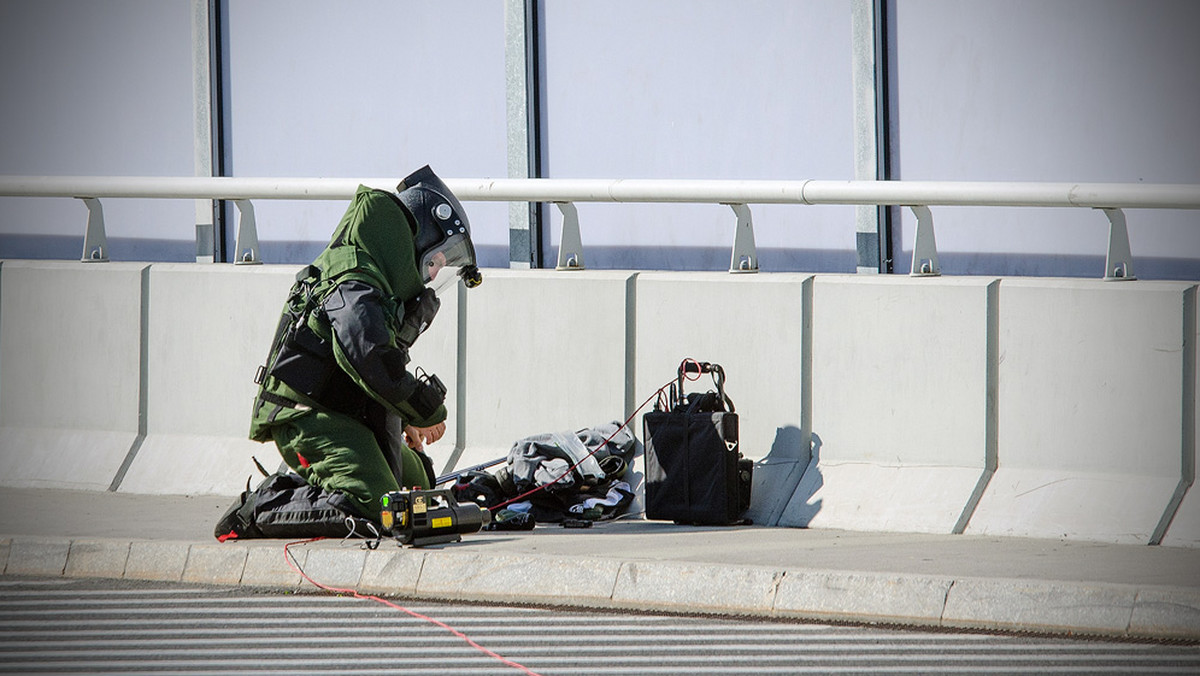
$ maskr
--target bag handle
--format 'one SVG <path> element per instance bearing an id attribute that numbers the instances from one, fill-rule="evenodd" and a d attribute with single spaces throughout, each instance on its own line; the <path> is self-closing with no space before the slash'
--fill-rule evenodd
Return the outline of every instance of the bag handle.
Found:
<path id="1" fill-rule="evenodd" d="M 722 367 L 718 364 L 703 362 L 690 358 L 684 358 L 679 367 L 677 377 L 677 394 L 673 392 L 673 406 L 682 403 L 684 395 L 684 385 L 685 375 L 690 373 L 701 374 L 708 373 L 712 375 L 720 400 L 726 405 L 731 412 L 735 410 L 733 403 L 724 392 L 725 373 Z"/>

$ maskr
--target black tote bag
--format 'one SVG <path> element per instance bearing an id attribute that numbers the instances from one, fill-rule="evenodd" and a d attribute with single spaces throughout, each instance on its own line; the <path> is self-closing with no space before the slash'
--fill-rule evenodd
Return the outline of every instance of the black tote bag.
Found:
<path id="1" fill-rule="evenodd" d="M 692 524 L 721 525 L 744 523 L 743 515 L 749 506 L 752 462 L 742 458 L 739 448 L 738 417 L 732 402 L 724 393 L 724 371 L 719 365 L 686 360 L 680 365 L 678 384 L 667 398 L 665 406 L 661 403 L 643 417 L 646 476 L 646 518 Z M 684 374 L 697 372 L 713 374 L 717 392 L 683 394 Z"/>

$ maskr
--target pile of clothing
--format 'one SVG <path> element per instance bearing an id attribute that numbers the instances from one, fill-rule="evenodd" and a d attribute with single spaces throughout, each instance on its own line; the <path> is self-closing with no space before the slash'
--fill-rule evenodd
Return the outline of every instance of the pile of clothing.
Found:
<path id="1" fill-rule="evenodd" d="M 635 496 L 628 477 L 638 443 L 630 431 L 619 422 L 613 422 L 572 432 L 557 432 L 530 436 L 516 442 L 509 452 L 505 466 L 493 473 L 476 470 L 460 475 L 452 490 L 459 502 L 473 502 L 493 510 L 492 530 L 520 530 L 533 528 L 536 522 L 557 523 L 609 520 L 623 514 Z"/>

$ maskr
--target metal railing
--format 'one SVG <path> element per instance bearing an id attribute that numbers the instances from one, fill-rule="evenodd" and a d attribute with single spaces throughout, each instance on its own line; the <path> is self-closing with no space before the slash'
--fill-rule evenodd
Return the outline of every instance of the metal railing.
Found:
<path id="1" fill-rule="evenodd" d="M 1200 209 L 1200 185 L 1078 183 L 794 180 L 516 179 L 446 179 L 447 184 L 462 201 L 538 202 L 555 204 L 563 215 L 557 267 L 560 271 L 585 268 L 576 202 L 662 203 L 704 203 L 730 205 L 736 216 L 730 272 L 756 272 L 758 268 L 750 204 L 844 205 L 893 205 L 909 207 L 918 219 L 910 275 L 931 276 L 940 274 L 930 206 L 1073 207 L 1101 210 L 1108 217 L 1109 229 L 1104 279 L 1135 279 L 1124 208 Z M 101 198 L 211 199 L 233 201 L 239 211 L 235 261 L 244 264 L 261 263 L 252 200 L 350 200 L 359 184 L 393 190 L 398 179 L 169 177 L 40 177 L 0 176 L 0 196 L 64 197 L 81 199 L 89 208 L 82 261 L 108 261 Z"/>

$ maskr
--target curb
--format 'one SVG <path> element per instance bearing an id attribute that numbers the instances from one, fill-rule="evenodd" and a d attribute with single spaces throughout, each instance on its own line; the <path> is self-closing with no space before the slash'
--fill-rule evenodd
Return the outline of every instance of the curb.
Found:
<path id="1" fill-rule="evenodd" d="M 448 601 L 467 601 L 809 620 L 938 628 L 1028 632 L 1119 638 L 1200 641 L 1200 591 L 1182 588 L 1038 580 L 962 578 L 642 560 L 482 553 L 475 551 L 386 547 L 370 550 L 332 540 L 288 548 L 303 571 L 324 585 L 375 594 Z M 214 543 L 15 537 L 0 541 L 0 569 L 5 575 L 142 580 L 242 586 L 296 591 L 313 588 L 284 561 L 283 540 L 257 540 L 244 543 Z"/>

